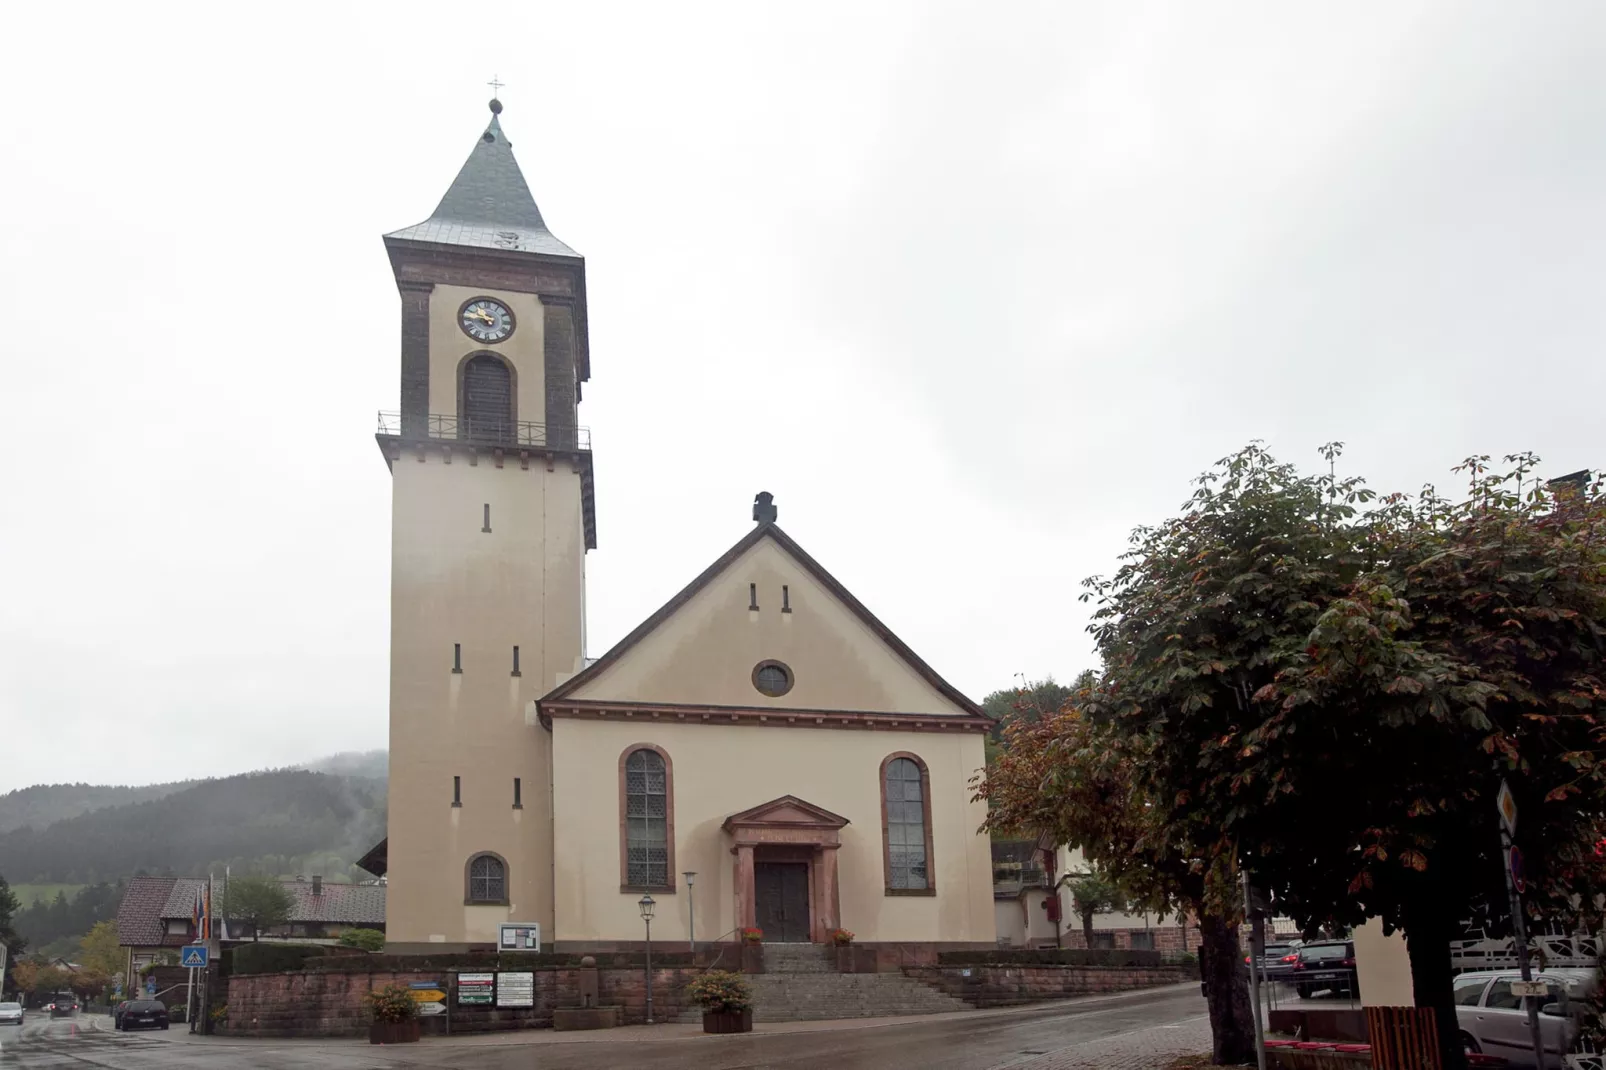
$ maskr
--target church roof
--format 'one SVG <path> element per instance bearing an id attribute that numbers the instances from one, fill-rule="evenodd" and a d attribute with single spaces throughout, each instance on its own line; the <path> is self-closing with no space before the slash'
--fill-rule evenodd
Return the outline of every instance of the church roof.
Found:
<path id="1" fill-rule="evenodd" d="M 440 244 L 528 252 L 552 256 L 579 258 L 580 254 L 556 238 L 547 228 L 499 122 L 500 102 L 492 101 L 493 117 L 432 215 L 424 222 L 386 234 L 386 238 Z"/>
<path id="2" fill-rule="evenodd" d="M 677 594 L 605 654 L 543 696 L 540 704 L 561 700 L 603 674 L 764 538 L 773 540 L 931 687 L 967 714 L 992 722 L 980 707 L 959 690 L 941 677 L 834 577 L 778 526 L 767 493 L 755 507 L 756 526 Z"/>

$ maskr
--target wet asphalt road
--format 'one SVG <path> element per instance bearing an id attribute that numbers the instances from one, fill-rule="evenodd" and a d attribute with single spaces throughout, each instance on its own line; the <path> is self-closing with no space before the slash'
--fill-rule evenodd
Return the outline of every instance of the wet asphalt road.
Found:
<path id="1" fill-rule="evenodd" d="M 613 1034 L 552 1034 L 548 1032 L 428 1039 L 416 1045 L 378 1047 L 351 1040 L 278 1041 L 193 1037 L 181 1023 L 166 1032 L 116 1033 L 104 1015 L 52 1020 L 32 1013 L 22 1029 L 0 1028 L 0 1068 L 138 1070 L 393 1070 L 416 1067 L 461 1070 L 611 1070 L 615 1068 L 725 1070 L 825 1067 L 858 1070 L 918 1067 L 922 1070 L 965 1070 L 1008 1067 L 1023 1070 L 1083 1064 L 1077 1051 L 1098 1052 L 1099 1065 L 1142 1065 L 1154 1044 L 1196 1038 L 1205 1009 L 1196 984 L 1037 1007 L 1003 1014 L 979 1012 L 870 1025 L 711 1037 L 680 1027 L 640 1027 Z"/>

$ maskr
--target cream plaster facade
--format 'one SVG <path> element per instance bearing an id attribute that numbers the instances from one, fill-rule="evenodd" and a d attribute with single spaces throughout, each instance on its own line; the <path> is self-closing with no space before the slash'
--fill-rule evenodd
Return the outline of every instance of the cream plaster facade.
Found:
<path id="1" fill-rule="evenodd" d="M 959 715 L 952 698 L 943 695 L 773 539 L 757 541 L 729 565 L 717 582 L 703 586 L 665 622 L 631 647 L 629 657 L 604 669 L 566 696 L 578 700 L 719 705 L 782 709 L 816 709 Z M 791 667 L 796 683 L 785 696 L 768 697 L 755 689 L 750 676 L 757 661 L 776 659 Z M 759 609 L 749 608 L 754 593 Z"/>
<path id="2" fill-rule="evenodd" d="M 502 357 L 515 371 L 513 420 L 540 424 L 545 422 L 544 347 L 544 310 L 539 295 L 455 285 L 438 284 L 429 296 L 429 412 L 436 414 L 458 414 L 461 364 L 471 355 L 488 351 Z M 475 341 L 460 330 L 458 312 L 464 304 L 475 297 L 493 297 L 512 312 L 516 328 L 502 343 L 488 344 Z"/>
<path id="3" fill-rule="evenodd" d="M 520 466 L 458 456 L 448 465 L 437 450 L 408 451 L 393 466 L 392 616 L 388 932 L 392 944 L 491 943 L 501 921 L 539 921 L 547 932 L 552 927 L 550 738 L 534 724 L 533 703 L 564 672 L 573 672 L 580 661 L 584 555 L 579 478 L 568 464 Z M 509 900 L 507 907 L 465 906 L 463 869 L 469 856 L 490 851 L 508 862 Z M 454 777 L 461 777 L 460 806 L 452 806 Z M 514 777 L 519 778 L 522 809 L 513 808 Z M 513 646 L 519 646 L 520 675 L 513 676 Z M 490 504 L 491 532 L 482 531 L 486 504 Z M 461 649 L 461 672 L 454 672 L 454 651 Z"/>
<path id="4" fill-rule="evenodd" d="M 825 922 L 852 930 L 860 941 L 995 942 L 989 843 L 977 830 L 985 817 L 985 804 L 971 802 L 968 781 L 984 764 L 982 735 L 670 723 L 594 722 L 556 717 L 552 729 L 556 826 L 558 940 L 564 943 L 633 942 L 642 937 L 637 891 L 621 891 L 619 757 L 642 742 L 662 747 L 673 763 L 674 892 L 655 891 L 654 939 L 685 940 L 689 937 L 684 870 L 698 873 L 693 890 L 699 940 L 730 939 L 738 926 L 736 872 L 731 836 L 721 827 L 729 815 L 789 793 L 845 817 L 836 867 L 840 884 L 840 917 Z M 920 755 L 931 774 L 934 896 L 895 896 L 886 894 L 882 846 L 880 768 L 883 758 L 898 751 Z"/>

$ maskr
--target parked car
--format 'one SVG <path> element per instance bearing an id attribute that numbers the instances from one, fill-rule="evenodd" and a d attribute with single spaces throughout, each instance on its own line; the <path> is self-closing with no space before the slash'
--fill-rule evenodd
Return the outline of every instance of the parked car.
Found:
<path id="1" fill-rule="evenodd" d="M 1298 951 L 1301 945 L 1296 942 L 1267 943 L 1258 964 L 1259 975 L 1266 980 L 1286 980 L 1292 977 L 1295 965 L 1298 961 Z M 1250 956 L 1245 956 L 1246 966 L 1250 961 Z"/>
<path id="2" fill-rule="evenodd" d="M 0 1006 L 0 1025 L 22 1025 L 24 1020 L 24 1009 L 21 1003 L 13 1002 L 2 1002 Z"/>
<path id="3" fill-rule="evenodd" d="M 158 1000 L 148 999 L 128 1001 L 122 1005 L 121 1014 L 114 1019 L 115 1028 L 125 1031 L 143 1028 L 159 1028 L 165 1030 L 169 1028 L 169 1016 L 166 1006 Z"/>
<path id="4" fill-rule="evenodd" d="M 130 1001 L 124 1000 L 115 1004 L 112 1011 L 114 1029 L 119 1029 L 123 1014 Z"/>
<path id="5" fill-rule="evenodd" d="M 1295 985 L 1299 998 L 1310 999 L 1316 992 L 1324 989 L 1347 992 L 1358 997 L 1358 984 L 1354 946 L 1352 941 L 1327 941 L 1305 944 L 1299 948 L 1289 978 Z"/>
<path id="6" fill-rule="evenodd" d="M 1513 995 L 1512 984 L 1521 981 L 1520 970 L 1471 971 L 1454 977 L 1453 985 L 1457 1017 L 1463 1044 L 1468 1051 L 1504 1057 L 1512 1067 L 1536 1068 L 1527 1014 L 1527 1001 L 1537 998 Z M 1580 1017 L 1587 1009 L 1587 1001 L 1597 993 L 1599 982 L 1592 969 L 1560 968 L 1540 972 L 1534 979 L 1547 985 L 1547 994 L 1540 999 L 1539 1020 L 1546 1069 L 1563 1067 L 1563 1055 L 1573 1047 L 1580 1029 Z"/>
<path id="7" fill-rule="evenodd" d="M 47 1010 L 51 1018 L 64 1017 L 69 1017 L 76 1013 L 79 1008 L 76 998 L 58 997 L 47 1005 Z"/>

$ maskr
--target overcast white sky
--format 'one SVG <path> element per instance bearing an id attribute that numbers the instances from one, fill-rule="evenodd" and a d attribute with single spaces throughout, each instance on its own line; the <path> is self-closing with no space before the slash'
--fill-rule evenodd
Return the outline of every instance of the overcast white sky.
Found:
<path id="1" fill-rule="evenodd" d="M 398 404 L 398 301 L 379 235 L 426 218 L 484 126 L 490 76 L 506 82 L 504 125 L 551 229 L 588 258 L 593 377 L 581 414 L 595 436 L 600 548 L 589 558 L 590 653 L 600 654 L 747 530 L 753 492 L 775 492 L 782 525 L 945 676 L 976 698 L 1023 675 L 1068 677 L 1092 662 L 1079 581 L 1111 568 L 1130 528 L 1174 513 L 1196 472 L 1253 437 L 1305 465 L 1329 438 L 1349 443 L 1344 465 L 1384 489 L 1415 489 L 1469 453 L 1538 450 L 1552 475 L 1601 464 L 1606 359 L 1606 7 L 1598 3 L 1202 3 L 416 4 L 34 5 L 10 9 L 0 56 L 0 344 L 5 376 L 0 484 L 0 790 L 58 780 L 141 782 L 243 771 L 386 742 L 389 477 L 372 437 L 375 410 Z"/>

